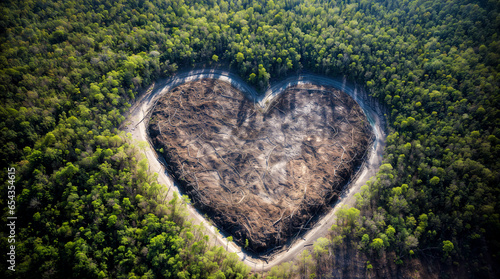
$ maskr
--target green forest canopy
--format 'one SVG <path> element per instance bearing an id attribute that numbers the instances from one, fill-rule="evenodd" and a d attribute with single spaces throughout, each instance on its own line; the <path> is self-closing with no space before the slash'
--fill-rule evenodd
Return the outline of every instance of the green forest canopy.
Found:
<path id="1" fill-rule="evenodd" d="M 272 79 L 278 79 L 305 69 L 326 75 L 344 75 L 369 89 L 390 111 L 385 161 L 378 174 L 358 196 L 357 211 L 348 210 L 340 220 L 338 233 L 358 243 L 361 250 L 374 257 L 382 250 L 396 252 L 402 264 L 408 257 L 428 255 L 441 259 L 443 265 L 464 263 L 467 269 L 482 276 L 491 276 L 491 261 L 498 261 L 500 246 L 497 232 L 500 228 L 499 201 L 499 115 L 500 3 L 495 1 L 300 1 L 294 0 L 260 1 L 108 1 L 5 1 L 1 3 L 0 106 L 0 168 L 16 167 L 17 216 L 16 273 L 8 273 L 16 278 L 37 275 L 50 278 L 81 277 L 194 277 L 235 278 L 248 276 L 249 269 L 219 247 L 212 247 L 202 228 L 192 226 L 185 216 L 185 202 L 180 197 L 165 204 L 159 196 L 163 189 L 147 170 L 147 163 L 129 138 L 117 128 L 139 91 L 156 80 L 198 63 L 224 63 L 262 91 Z M 332 268 L 315 258 L 318 274 Z M 0 207 L 6 220 L 7 199 L 2 196 Z M 2 175 L 2 194 L 7 192 L 6 175 Z M 1 241 L 2 247 L 9 247 L 5 233 Z M 325 246 L 318 242 L 314 249 L 320 253 Z"/>

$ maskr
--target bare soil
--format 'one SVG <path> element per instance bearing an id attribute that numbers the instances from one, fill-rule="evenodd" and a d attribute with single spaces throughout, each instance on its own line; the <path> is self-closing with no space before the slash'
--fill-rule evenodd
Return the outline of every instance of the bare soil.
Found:
<path id="1" fill-rule="evenodd" d="M 236 241 L 243 245 L 248 238 L 249 250 L 260 253 L 281 245 L 308 228 L 313 217 L 327 208 L 338 195 L 363 161 L 373 136 L 369 123 L 358 104 L 346 94 L 334 88 L 305 84 L 289 88 L 263 110 L 228 83 L 212 79 L 204 79 L 183 84 L 171 90 L 159 99 L 152 111 L 148 129 L 153 145 L 166 160 L 168 169 L 191 199 L 195 206 L 206 213 L 221 229 L 233 236 Z"/>

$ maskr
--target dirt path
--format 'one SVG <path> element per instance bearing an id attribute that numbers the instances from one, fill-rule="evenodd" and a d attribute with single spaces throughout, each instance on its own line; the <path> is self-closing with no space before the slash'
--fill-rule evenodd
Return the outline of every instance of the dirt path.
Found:
<path id="1" fill-rule="evenodd" d="M 384 117 L 377 102 L 368 97 L 366 92 L 356 85 L 350 84 L 343 79 L 335 79 L 309 74 L 293 76 L 274 84 L 266 91 L 264 96 L 259 98 L 256 90 L 246 84 L 241 78 L 234 74 L 226 71 L 211 69 L 201 69 L 185 72 L 181 72 L 170 78 L 157 82 L 152 90 L 148 90 L 136 103 L 130 110 L 130 112 L 121 128 L 127 132 L 130 132 L 135 140 L 149 142 L 146 125 L 148 112 L 152 109 L 159 97 L 176 86 L 186 82 L 207 78 L 219 79 L 229 83 L 244 93 L 264 108 L 270 99 L 274 98 L 290 86 L 307 83 L 330 86 L 337 88 L 345 92 L 355 99 L 364 111 L 372 127 L 376 137 L 367 160 L 361 168 L 355 180 L 348 185 L 346 190 L 337 203 L 329 212 L 319 219 L 315 226 L 306 233 L 303 238 L 297 239 L 287 248 L 274 254 L 272 258 L 266 262 L 252 257 L 244 253 L 234 242 L 227 244 L 225 236 L 217 232 L 217 229 L 205 220 L 202 213 L 198 212 L 192 205 L 187 207 L 194 224 L 203 223 L 207 229 L 207 234 L 219 245 L 226 247 L 229 252 L 234 252 L 249 266 L 255 271 L 266 271 L 277 265 L 294 259 L 296 255 L 314 243 L 315 240 L 326 235 L 330 227 L 334 224 L 336 211 L 343 205 L 353 206 L 355 202 L 354 194 L 359 192 L 361 186 L 365 184 L 368 179 L 376 174 L 381 163 L 385 144 Z M 179 192 L 171 177 L 164 169 L 151 145 L 149 144 L 145 147 L 144 152 L 149 162 L 150 171 L 158 172 L 158 182 L 167 186 L 164 190 L 168 192 L 170 199 L 174 191 Z"/>

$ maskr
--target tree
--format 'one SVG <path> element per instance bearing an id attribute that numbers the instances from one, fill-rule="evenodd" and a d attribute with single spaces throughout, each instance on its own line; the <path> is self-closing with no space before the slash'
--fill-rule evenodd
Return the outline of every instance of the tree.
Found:
<path id="1" fill-rule="evenodd" d="M 380 238 L 374 238 L 370 246 L 371 246 L 371 248 L 377 251 L 378 252 L 379 252 L 383 249 L 384 245 L 384 243 L 382 239 Z"/>
<path id="2" fill-rule="evenodd" d="M 228 243 L 233 241 L 233 237 L 231 236 L 229 236 L 225 239 L 227 240 L 226 247 L 226 251 L 228 248 Z"/>
<path id="3" fill-rule="evenodd" d="M 328 259 L 330 255 L 329 251 L 330 241 L 326 238 L 321 237 L 316 240 L 313 245 L 314 257 L 316 261 L 316 275 L 321 276 L 327 271 L 328 261 Z"/>
<path id="4" fill-rule="evenodd" d="M 236 59 L 238 63 L 241 63 L 245 58 L 243 53 L 239 52 L 238 52 L 236 56 Z"/>
<path id="5" fill-rule="evenodd" d="M 450 241 L 446 240 L 444 241 L 443 242 L 443 247 L 444 257 L 447 258 L 448 258 L 450 253 L 452 252 L 454 248 L 454 244 Z"/>
<path id="6" fill-rule="evenodd" d="M 432 177 L 434 178 L 431 178 L 429 182 L 432 183 L 430 184 L 434 186 L 436 185 L 440 182 L 440 178 L 436 176 Z"/>
<path id="7" fill-rule="evenodd" d="M 386 234 L 391 242 L 392 242 L 396 239 L 394 237 L 396 232 L 396 231 L 392 225 L 389 225 L 387 229 L 386 230 Z"/>
<path id="8" fill-rule="evenodd" d="M 361 241 L 361 248 L 363 249 L 367 247 L 368 247 L 370 239 L 369 235 L 367 234 L 363 234 Z"/>
<path id="9" fill-rule="evenodd" d="M 302 274 L 305 279 L 309 273 L 313 271 L 314 270 L 311 270 L 313 266 L 312 257 L 309 253 L 307 249 L 301 252 L 299 259 L 300 266 L 299 270 L 300 274 Z"/>

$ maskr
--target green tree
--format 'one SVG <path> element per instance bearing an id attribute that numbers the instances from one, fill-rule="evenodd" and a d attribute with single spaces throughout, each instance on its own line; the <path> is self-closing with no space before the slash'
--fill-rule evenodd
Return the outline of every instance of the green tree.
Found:
<path id="1" fill-rule="evenodd" d="M 451 252 L 452 252 L 454 248 L 454 244 L 450 241 L 446 240 L 447 241 L 443 241 L 443 247 L 444 257 L 447 258 Z"/>
<path id="2" fill-rule="evenodd" d="M 238 63 L 241 63 L 245 58 L 243 53 L 239 52 L 238 52 L 236 56 L 236 59 Z"/>
<path id="3" fill-rule="evenodd" d="M 383 249 L 384 245 L 384 243 L 382 239 L 380 238 L 374 238 L 371 244 L 370 243 L 371 248 L 379 252 Z"/>

